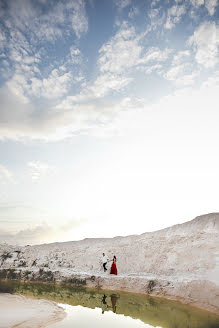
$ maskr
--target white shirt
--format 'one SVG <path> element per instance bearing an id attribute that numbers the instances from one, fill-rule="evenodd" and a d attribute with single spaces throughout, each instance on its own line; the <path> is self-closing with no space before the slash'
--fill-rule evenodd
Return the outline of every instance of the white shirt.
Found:
<path id="1" fill-rule="evenodd" d="M 102 259 L 102 263 L 107 263 L 108 258 L 107 257 L 105 254 Z"/>

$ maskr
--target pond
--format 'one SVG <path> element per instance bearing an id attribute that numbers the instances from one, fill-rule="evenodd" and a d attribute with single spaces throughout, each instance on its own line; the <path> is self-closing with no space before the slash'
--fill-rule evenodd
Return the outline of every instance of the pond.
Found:
<path id="1" fill-rule="evenodd" d="M 219 316 L 174 301 L 142 295 L 122 292 L 117 292 L 79 288 L 63 285 L 35 283 L 23 283 L 15 281 L 0 281 L 0 293 L 6 293 L 19 294 L 33 297 L 39 299 L 51 300 L 56 302 L 66 310 L 67 314 L 65 319 L 57 323 L 47 326 L 50 328 L 69 328 L 75 327 L 79 328 L 92 327 L 99 328 L 97 327 L 132 328 L 140 327 L 145 328 L 155 327 L 170 328 L 219 328 Z"/>

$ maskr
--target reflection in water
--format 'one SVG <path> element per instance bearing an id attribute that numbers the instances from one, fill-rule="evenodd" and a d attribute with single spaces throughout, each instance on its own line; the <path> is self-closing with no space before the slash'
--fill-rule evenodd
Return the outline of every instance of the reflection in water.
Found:
<path id="1" fill-rule="evenodd" d="M 102 314 L 104 314 L 104 313 L 108 308 L 108 306 L 106 300 L 107 297 L 104 293 L 102 300 Z"/>
<path id="2" fill-rule="evenodd" d="M 215 315 L 173 301 L 142 295 L 119 292 L 120 293 L 113 293 L 109 291 L 85 289 L 81 289 L 62 285 L 54 285 L 34 283 L 6 282 L 0 282 L 0 292 L 7 292 L 21 294 L 37 298 L 41 298 L 55 301 L 64 304 L 73 305 L 74 309 L 83 307 L 81 311 L 77 310 L 81 313 L 87 309 L 94 309 L 99 315 L 103 314 L 103 320 L 106 320 L 106 316 L 110 320 L 115 317 L 118 318 L 130 317 L 137 320 L 136 327 L 145 327 L 145 324 L 153 327 L 172 328 L 219 328 L 219 317 Z M 55 327 L 68 327 L 59 325 Z M 128 327 L 127 321 L 125 326 Z M 134 327 L 133 324 L 129 323 Z M 84 327 L 80 325 L 79 327 Z"/>
<path id="3" fill-rule="evenodd" d="M 114 313 L 116 313 L 116 304 L 118 297 L 117 295 L 113 294 L 112 293 L 111 298 L 112 308 Z"/>
<path id="4" fill-rule="evenodd" d="M 122 315 L 117 315 L 111 311 L 107 311 L 104 315 L 101 315 L 101 309 L 97 308 L 91 309 L 79 306 L 73 306 L 58 304 L 63 307 L 67 314 L 66 318 L 62 321 L 51 325 L 47 328 L 71 328 L 75 327 L 80 328 L 86 328 L 90 327 L 101 328 L 119 328 L 123 327 L 128 328 L 153 328 L 153 326 L 146 324 L 141 321 L 137 319 L 133 319 L 130 317 Z"/>

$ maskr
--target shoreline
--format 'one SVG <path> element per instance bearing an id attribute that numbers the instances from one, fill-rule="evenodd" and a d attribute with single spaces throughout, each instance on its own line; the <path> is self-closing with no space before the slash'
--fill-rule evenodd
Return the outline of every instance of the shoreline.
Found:
<path id="1" fill-rule="evenodd" d="M 13 295 L 8 293 L 0 293 L 0 309 L 1 317 L 0 328 L 9 327 L 20 327 L 21 324 L 23 328 L 33 327 L 34 328 L 42 328 L 46 327 L 51 324 L 54 324 L 62 320 L 67 316 L 63 308 L 59 306 L 56 302 L 50 301 L 43 299 L 36 299 L 31 297 L 18 294 Z M 10 314 L 13 313 L 13 316 Z"/>
<path id="2" fill-rule="evenodd" d="M 127 293 L 138 295 L 143 295 L 150 296 L 154 298 L 164 299 L 169 300 L 175 301 L 188 306 L 199 310 L 208 312 L 215 315 L 219 316 L 219 309 L 208 305 L 205 305 L 197 300 L 183 298 L 182 296 L 175 295 L 171 295 L 167 293 L 156 291 L 156 290 L 149 293 L 145 291 L 140 290 L 140 286 L 136 284 L 136 288 L 132 288 L 127 285 L 123 285 L 123 287 L 119 286 L 116 284 L 115 288 L 110 287 L 109 283 L 117 280 L 117 284 L 120 279 L 124 279 L 124 277 L 114 276 L 108 276 L 98 275 L 94 276 L 86 275 L 86 279 L 87 285 L 81 285 L 76 282 L 80 279 L 85 279 L 85 275 L 74 275 L 75 283 L 66 282 L 61 280 L 59 281 L 52 281 L 54 282 L 35 280 L 37 281 L 4 279 L 0 279 L 0 281 L 7 282 L 11 282 L 29 284 L 35 284 L 56 285 L 60 286 L 62 285 L 67 287 L 88 289 L 89 290 L 109 291 Z M 134 277 L 134 282 L 138 281 L 139 283 L 138 277 Z M 108 284 L 105 283 L 108 282 Z"/>

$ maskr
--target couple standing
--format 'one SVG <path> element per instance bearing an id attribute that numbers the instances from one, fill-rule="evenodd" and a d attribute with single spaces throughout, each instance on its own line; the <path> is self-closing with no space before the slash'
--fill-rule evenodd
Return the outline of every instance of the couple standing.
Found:
<path id="1" fill-rule="evenodd" d="M 117 274 L 116 258 L 115 254 L 112 260 L 109 260 L 105 254 L 106 253 L 103 253 L 103 257 L 102 259 L 104 271 L 105 272 L 107 271 L 106 264 L 110 261 L 112 261 L 111 269 L 110 270 L 110 274 L 118 275 Z"/>

